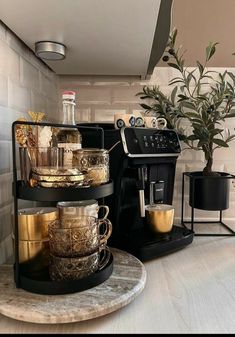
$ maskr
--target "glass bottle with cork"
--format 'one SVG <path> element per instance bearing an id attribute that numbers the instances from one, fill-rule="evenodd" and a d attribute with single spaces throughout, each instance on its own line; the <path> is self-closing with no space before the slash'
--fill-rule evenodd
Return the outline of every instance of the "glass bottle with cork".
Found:
<path id="1" fill-rule="evenodd" d="M 81 133 L 75 128 L 61 127 L 57 135 L 58 148 L 64 148 L 64 166 L 72 167 L 73 150 L 81 149 L 82 140 Z M 76 125 L 75 120 L 75 91 L 65 91 L 62 93 L 63 115 L 63 124 Z"/>

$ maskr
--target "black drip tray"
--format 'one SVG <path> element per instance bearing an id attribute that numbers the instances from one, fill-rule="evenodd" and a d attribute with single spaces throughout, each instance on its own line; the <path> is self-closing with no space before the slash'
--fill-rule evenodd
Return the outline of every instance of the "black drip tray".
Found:
<path id="1" fill-rule="evenodd" d="M 144 245 L 150 245 L 158 243 L 159 244 L 163 244 L 170 241 L 175 240 L 179 240 L 183 237 L 187 236 L 191 231 L 185 228 L 177 226 L 174 225 L 171 232 L 165 234 L 161 234 L 149 232 L 144 232 L 144 234 L 142 238 L 142 241 Z"/>
<path id="2" fill-rule="evenodd" d="M 168 254 L 176 251 L 184 247 L 192 242 L 194 236 L 194 232 L 186 228 L 174 225 L 170 233 L 164 234 L 160 234 L 151 232 L 143 228 L 132 232 L 130 236 L 122 239 L 122 241 L 119 238 L 119 242 L 122 242 L 121 247 L 134 255 L 142 261 L 145 261 Z"/>

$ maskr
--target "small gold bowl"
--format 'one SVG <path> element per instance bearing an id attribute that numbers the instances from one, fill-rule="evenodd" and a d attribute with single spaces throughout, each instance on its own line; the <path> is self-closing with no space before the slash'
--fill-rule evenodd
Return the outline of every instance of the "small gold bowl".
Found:
<path id="1" fill-rule="evenodd" d="M 167 233 L 171 231 L 172 229 L 174 217 L 174 208 L 172 205 L 164 204 L 155 204 L 151 205 L 146 205 L 145 209 L 146 211 L 146 216 L 147 222 L 150 228 L 153 232 L 162 233 Z"/>

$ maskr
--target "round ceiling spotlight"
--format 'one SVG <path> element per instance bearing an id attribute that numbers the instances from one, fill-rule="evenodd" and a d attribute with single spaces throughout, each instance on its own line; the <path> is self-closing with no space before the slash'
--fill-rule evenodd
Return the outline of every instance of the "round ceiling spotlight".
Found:
<path id="1" fill-rule="evenodd" d="M 62 60 L 65 58 L 65 54 L 66 48 L 63 44 L 55 42 L 45 41 L 40 41 L 35 43 L 35 52 L 38 57 L 42 59 L 54 61 L 52 60 Z"/>

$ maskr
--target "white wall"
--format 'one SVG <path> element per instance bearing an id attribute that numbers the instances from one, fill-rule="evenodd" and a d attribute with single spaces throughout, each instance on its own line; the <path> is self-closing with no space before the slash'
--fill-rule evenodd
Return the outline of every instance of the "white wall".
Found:
<path id="1" fill-rule="evenodd" d="M 113 117 L 116 112 L 123 112 L 139 114 L 145 111 L 139 106 L 140 100 L 135 94 L 142 90 L 143 85 L 159 85 L 163 91 L 168 92 L 173 88 L 168 86 L 169 80 L 176 76 L 175 70 L 171 68 L 161 67 L 156 67 L 149 81 L 140 81 L 139 79 L 131 77 L 124 77 L 78 76 L 59 76 L 59 82 L 60 94 L 65 89 L 75 90 L 77 95 L 76 120 L 92 122 L 93 121 L 113 121 Z M 174 204 L 176 208 L 175 217 L 178 222 L 181 215 L 181 198 L 182 172 L 200 170 L 204 167 L 204 158 L 203 153 L 185 149 L 182 153 L 177 162 L 177 166 L 174 195 Z M 219 149 L 215 154 L 214 170 L 225 171 L 235 174 L 235 140 L 228 149 Z M 231 180 L 230 203 L 230 208 L 224 212 L 224 219 L 235 220 L 235 190 L 232 186 Z M 209 212 L 196 210 L 196 217 L 204 219 L 217 219 L 218 212 Z M 188 198 L 186 195 L 185 206 L 185 216 L 189 218 L 191 209 L 188 205 Z M 226 127 L 234 130 L 235 124 L 235 117 L 226 122 Z M 185 193 L 188 194 L 188 184 L 186 183 Z M 223 68 L 213 68 L 213 70 L 218 70 L 223 71 Z M 229 70 L 235 72 L 235 67 Z"/>
<path id="2" fill-rule="evenodd" d="M 4 262 L 12 253 L 12 246 L 11 235 L 12 227 L 11 223 L 12 201 L 12 172 L 11 127 L 12 122 L 17 119 L 23 117 L 29 118 L 27 114 L 28 110 L 37 111 L 44 111 L 49 116 L 55 117 L 57 113 L 58 96 L 57 79 L 53 72 L 34 56 L 30 50 L 2 24 L 0 24 L 0 263 Z M 25 205 L 24 202 L 19 205 Z"/>

